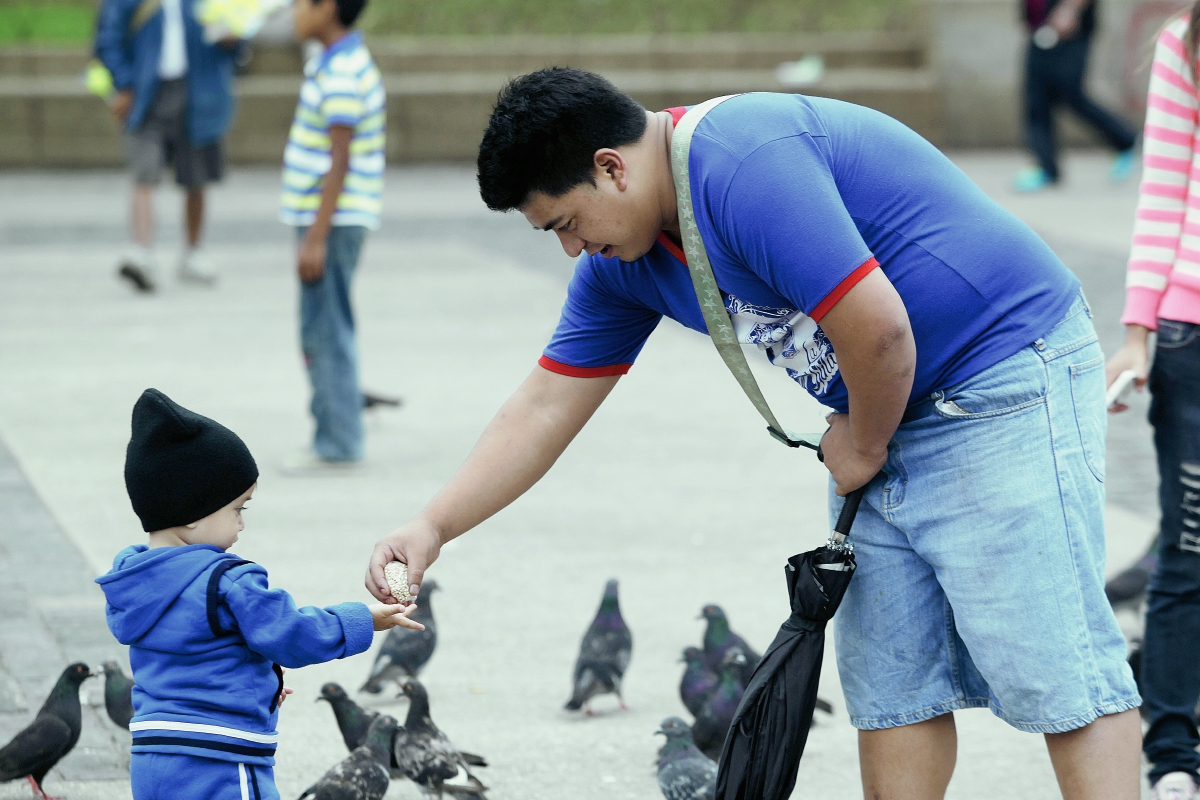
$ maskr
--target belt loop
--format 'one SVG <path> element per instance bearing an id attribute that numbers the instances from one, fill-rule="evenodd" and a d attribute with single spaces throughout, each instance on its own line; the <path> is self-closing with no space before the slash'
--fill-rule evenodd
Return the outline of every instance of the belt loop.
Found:
<path id="1" fill-rule="evenodd" d="M 1035 348 L 1040 352 L 1045 350 L 1046 346 L 1045 339 L 1039 338 L 1033 343 Z"/>

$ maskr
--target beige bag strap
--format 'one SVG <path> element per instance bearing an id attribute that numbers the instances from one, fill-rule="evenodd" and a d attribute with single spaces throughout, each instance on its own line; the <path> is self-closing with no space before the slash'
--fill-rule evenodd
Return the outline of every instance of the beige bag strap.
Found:
<path id="1" fill-rule="evenodd" d="M 161 0 L 142 0 L 131 19 L 128 30 L 131 37 L 137 34 L 161 8 Z"/>
<path id="2" fill-rule="evenodd" d="M 767 423 L 769 433 L 776 439 L 792 447 L 805 446 L 815 449 L 819 443 L 820 434 L 797 434 L 782 428 L 762 393 L 743 353 L 713 274 L 710 262 L 696 221 L 691 194 L 689 154 L 692 136 L 701 119 L 716 106 L 736 95 L 729 95 L 711 99 L 688 110 L 674 128 L 671 145 L 671 159 L 682 241 L 689 268 L 689 272 L 710 337 L 722 359 L 754 406 Z"/>

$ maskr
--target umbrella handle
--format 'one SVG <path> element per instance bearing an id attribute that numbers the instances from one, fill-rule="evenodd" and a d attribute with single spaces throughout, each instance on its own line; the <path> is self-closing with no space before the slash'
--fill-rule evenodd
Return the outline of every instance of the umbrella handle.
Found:
<path id="1" fill-rule="evenodd" d="M 848 536 L 862 500 L 866 492 L 867 486 L 865 485 L 847 495 L 833 530 L 834 536 L 839 536 L 843 539 Z"/>

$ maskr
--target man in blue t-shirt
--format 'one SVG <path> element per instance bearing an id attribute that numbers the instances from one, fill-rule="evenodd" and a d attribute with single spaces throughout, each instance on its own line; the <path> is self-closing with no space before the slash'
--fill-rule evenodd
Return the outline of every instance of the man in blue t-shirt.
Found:
<path id="1" fill-rule="evenodd" d="M 831 478 L 831 501 L 865 485 L 868 491 L 852 532 L 860 565 L 835 622 L 838 665 L 852 722 L 858 729 L 865 796 L 941 798 L 956 758 L 953 710 L 984 706 L 1020 730 L 1044 733 L 1065 798 L 1137 798 L 1139 771 L 1139 698 L 1125 659 L 1125 645 L 1103 593 L 1104 362 L 1078 281 L 1032 231 L 989 199 L 931 144 L 883 114 L 837 101 L 792 95 L 747 94 L 716 105 L 697 126 L 690 150 L 690 186 L 698 225 L 735 331 L 834 412 L 822 444 Z M 381 567 L 393 558 L 407 562 L 414 593 L 441 546 L 509 504 L 543 475 L 627 370 L 664 314 L 701 333 L 707 332 L 683 254 L 670 157 L 671 133 L 686 109 L 649 113 L 598 75 L 554 68 L 516 79 L 501 93 L 479 151 L 479 182 L 484 202 L 494 210 L 517 209 L 538 229 L 554 232 L 577 264 L 558 327 L 534 372 L 491 424 L 461 470 L 418 517 L 377 543 L 366 585 L 381 600 L 390 595 Z"/>

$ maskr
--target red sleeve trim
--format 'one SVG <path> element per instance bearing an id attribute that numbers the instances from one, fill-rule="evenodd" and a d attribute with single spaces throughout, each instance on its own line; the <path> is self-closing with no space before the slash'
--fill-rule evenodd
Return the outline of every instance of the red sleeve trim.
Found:
<path id="1" fill-rule="evenodd" d="M 664 110 L 671 114 L 675 125 L 677 125 L 685 114 L 687 110 L 683 105 L 679 107 L 673 107 L 665 109 Z"/>
<path id="2" fill-rule="evenodd" d="M 688 264 L 686 255 L 682 249 L 664 232 L 660 232 L 657 241 L 661 244 L 678 260 L 685 265 Z"/>
<path id="3" fill-rule="evenodd" d="M 819 322 L 837 302 L 841 300 L 852 288 L 874 269 L 880 266 L 875 258 L 871 257 L 857 268 L 824 298 L 809 315 L 815 322 Z"/>
<path id="4" fill-rule="evenodd" d="M 560 363 L 542 354 L 537 364 L 546 370 L 571 377 L 584 378 L 591 378 L 617 376 L 626 374 L 633 364 L 620 364 L 598 367 L 578 367 Z"/>

